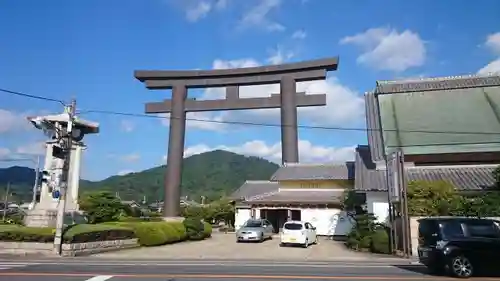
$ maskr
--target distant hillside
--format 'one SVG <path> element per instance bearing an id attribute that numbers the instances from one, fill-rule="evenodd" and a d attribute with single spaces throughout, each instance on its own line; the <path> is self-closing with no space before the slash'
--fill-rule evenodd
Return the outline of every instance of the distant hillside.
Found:
<path id="1" fill-rule="evenodd" d="M 278 169 L 278 165 L 263 159 L 255 157 L 249 157 L 221 150 L 217 150 L 185 158 L 184 162 L 181 193 L 188 196 L 193 200 L 199 201 L 202 195 L 210 199 L 214 199 L 222 195 L 229 195 L 246 180 L 267 180 Z M 141 200 L 145 195 L 149 201 L 163 200 L 163 187 L 165 171 L 165 166 L 159 166 L 145 171 L 119 176 L 113 176 L 101 181 L 94 182 L 82 180 L 80 184 L 80 193 L 90 190 L 103 189 L 118 193 L 123 200 Z M 27 201 L 31 200 L 31 192 L 35 176 L 34 170 L 26 167 L 11 167 L 4 169 L 0 169 L 0 194 L 2 194 L 7 182 L 11 182 L 19 197 Z"/>
<path id="2" fill-rule="evenodd" d="M 210 199 L 218 198 L 222 195 L 228 195 L 231 193 L 247 180 L 267 180 L 278 169 L 278 165 L 263 159 L 255 157 L 249 157 L 221 150 L 218 150 L 191 156 L 184 160 L 181 191 L 182 195 L 187 195 L 193 200 L 199 201 L 202 195 Z M 140 200 L 144 195 L 148 197 L 148 201 L 159 200 L 163 200 L 163 196 L 164 192 L 163 188 L 165 172 L 165 166 L 160 166 L 145 171 L 119 176 L 114 176 L 99 182 L 91 182 L 83 183 L 83 190 L 96 189 L 104 189 L 119 193 L 120 197 L 128 199 Z"/>

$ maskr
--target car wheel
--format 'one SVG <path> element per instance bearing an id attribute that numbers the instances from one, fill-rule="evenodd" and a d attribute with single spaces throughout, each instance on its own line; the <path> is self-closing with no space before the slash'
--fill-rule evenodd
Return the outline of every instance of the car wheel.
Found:
<path id="1" fill-rule="evenodd" d="M 303 243 L 303 248 L 308 248 L 309 244 L 308 238 L 307 240 L 306 238 L 304 245 Z"/>
<path id="2" fill-rule="evenodd" d="M 473 266 L 469 259 L 463 255 L 459 255 L 454 257 L 450 259 L 449 266 L 450 272 L 454 277 L 463 278 L 468 278 L 472 276 L 474 272 Z"/>

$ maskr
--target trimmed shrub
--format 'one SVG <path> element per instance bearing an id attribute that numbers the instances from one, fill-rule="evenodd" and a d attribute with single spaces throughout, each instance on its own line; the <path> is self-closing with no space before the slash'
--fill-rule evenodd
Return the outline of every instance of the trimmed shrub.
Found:
<path id="1" fill-rule="evenodd" d="M 204 229 L 205 231 L 205 226 L 201 218 L 197 217 L 187 217 L 183 222 L 184 226 L 186 230 L 188 239 L 191 240 L 202 240 L 205 238 Z"/>
<path id="2" fill-rule="evenodd" d="M 117 225 L 127 227 L 133 229 L 137 238 L 139 239 L 139 244 L 142 246 L 156 246 L 183 241 L 187 239 L 187 234 L 185 229 L 181 222 L 166 222 L 162 221 L 160 222 L 111 222 L 106 224 Z"/>
<path id="3" fill-rule="evenodd" d="M 119 226 L 108 225 L 102 224 L 80 224 L 70 228 L 64 233 L 63 239 L 64 243 L 81 243 L 102 241 L 119 240 L 131 239 L 136 237 L 133 229 Z"/>
<path id="4" fill-rule="evenodd" d="M 128 228 L 110 225 L 97 225 L 81 224 L 67 229 L 63 235 L 63 239 L 64 243 L 82 243 L 115 240 L 130 239 L 135 238 L 134 230 Z M 0 233 L 0 241 L 23 242 L 54 242 L 55 229 L 51 228 L 41 228 L 17 226 L 2 226 Z"/>
<path id="5" fill-rule="evenodd" d="M 389 236 L 386 230 L 384 229 L 378 229 L 372 234 L 371 239 L 371 251 L 375 253 L 390 254 Z"/>
<path id="6" fill-rule="evenodd" d="M 11 225 L 13 226 L 2 226 L 0 233 L 0 241 L 17 242 L 39 242 L 43 243 L 48 242 L 53 242 L 54 238 L 54 230 L 51 228 L 45 228 L 27 227 L 17 226 Z"/>
<path id="7" fill-rule="evenodd" d="M 169 223 L 175 230 L 178 234 L 180 239 L 180 241 L 184 241 L 188 239 L 187 233 L 183 223 L 181 222 L 169 222 Z"/>
<path id="8" fill-rule="evenodd" d="M 203 222 L 204 226 L 204 231 L 203 229 L 204 237 L 204 238 L 208 238 L 211 237 L 213 229 L 211 224 L 206 222 Z"/>

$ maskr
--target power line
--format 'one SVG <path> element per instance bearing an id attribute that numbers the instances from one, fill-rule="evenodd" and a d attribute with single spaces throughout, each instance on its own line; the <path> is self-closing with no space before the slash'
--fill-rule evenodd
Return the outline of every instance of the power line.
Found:
<path id="1" fill-rule="evenodd" d="M 500 132 L 471 132 L 449 131 L 414 130 L 383 129 L 384 132 L 414 133 L 431 134 L 475 135 L 479 134 L 484 135 L 500 135 Z M 186 118 L 186 121 L 193 121 L 205 123 L 227 124 L 232 125 L 246 125 L 250 126 L 273 127 L 291 126 L 289 125 L 249 122 L 237 121 L 224 121 L 190 118 Z M 146 114 L 130 113 L 99 110 L 88 110 L 86 111 L 78 112 L 81 114 L 92 113 L 114 115 L 136 117 L 142 118 L 165 119 L 173 119 L 176 117 L 168 116 L 152 115 Z M 346 127 L 317 126 L 309 125 L 297 125 L 298 128 L 303 129 L 319 129 L 323 130 L 346 131 L 361 131 L 365 132 L 372 131 L 381 131 L 377 128 L 371 129 L 366 128 Z"/>
<path id="2" fill-rule="evenodd" d="M 27 94 L 23 93 L 0 88 L 0 92 L 4 92 L 10 94 L 24 97 L 41 100 L 53 102 L 56 102 L 62 104 L 64 107 L 65 103 L 63 101 L 51 98 L 35 95 Z"/>
<path id="3" fill-rule="evenodd" d="M 424 130 L 410 130 L 373 128 L 371 129 L 367 128 L 324 126 L 302 125 L 297 125 L 298 128 L 303 129 L 315 129 L 339 131 L 360 131 L 364 132 L 375 131 L 393 132 L 406 133 L 439 134 L 468 135 L 500 135 L 500 132 L 456 131 L 446 131 Z M 87 110 L 83 111 L 79 111 L 78 114 L 84 114 L 91 113 L 124 116 L 143 118 L 164 119 L 174 119 L 174 117 L 148 114 L 132 113 L 114 111 L 100 110 Z M 186 118 L 187 121 L 193 121 L 205 123 L 210 123 L 234 125 L 261 126 L 259 127 L 282 127 L 288 125 L 238 121 L 228 121 L 230 120 L 223 121 L 192 118 Z M 60 103 L 66 105 L 62 101 L 41 96 L 31 95 L 3 89 L 0 89 L 0 91 L 7 93 L 30 98 Z"/>

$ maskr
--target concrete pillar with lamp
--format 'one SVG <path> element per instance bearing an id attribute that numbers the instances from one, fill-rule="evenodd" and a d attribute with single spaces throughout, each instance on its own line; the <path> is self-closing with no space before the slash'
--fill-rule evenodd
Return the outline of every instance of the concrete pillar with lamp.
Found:
<path id="1" fill-rule="evenodd" d="M 54 198 L 53 193 L 60 188 L 60 179 L 62 175 L 64 162 L 58 155 L 60 149 L 58 145 L 58 134 L 65 131 L 70 118 L 68 114 L 62 112 L 62 114 L 28 117 L 28 120 L 38 129 L 43 131 L 49 138 L 46 142 L 46 148 L 45 159 L 43 167 L 43 174 L 45 178 L 42 181 L 40 193 L 40 201 L 36 203 L 33 209 L 29 210 L 25 218 L 25 225 L 33 227 L 54 227 L 56 224 L 57 210 L 59 202 L 59 198 Z M 77 118 L 73 118 L 72 141 L 67 188 L 66 192 L 67 198 L 65 203 L 66 207 L 66 214 L 79 215 L 78 204 L 78 196 L 82 154 L 86 147 L 82 141 L 84 136 L 88 134 L 97 134 L 99 131 L 99 124 L 97 123 Z"/>

